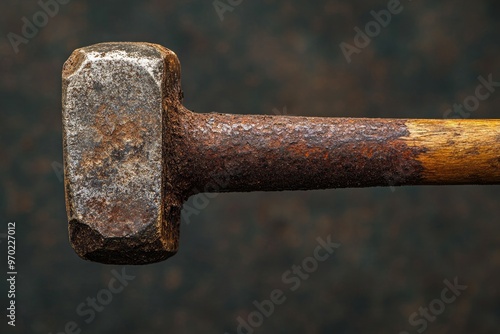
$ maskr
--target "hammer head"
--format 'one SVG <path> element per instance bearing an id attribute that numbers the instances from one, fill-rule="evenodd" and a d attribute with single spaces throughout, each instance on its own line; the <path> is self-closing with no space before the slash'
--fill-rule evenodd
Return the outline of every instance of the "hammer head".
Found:
<path id="1" fill-rule="evenodd" d="M 180 65 L 175 53 L 161 46 L 147 43 L 104 43 L 75 50 L 63 66 L 63 136 L 66 204 L 69 224 L 70 241 L 77 254 L 84 259 L 110 264 L 143 264 L 161 261 L 175 254 L 178 248 L 178 237 L 181 203 L 171 193 L 165 156 L 168 152 L 169 112 L 181 104 Z"/>

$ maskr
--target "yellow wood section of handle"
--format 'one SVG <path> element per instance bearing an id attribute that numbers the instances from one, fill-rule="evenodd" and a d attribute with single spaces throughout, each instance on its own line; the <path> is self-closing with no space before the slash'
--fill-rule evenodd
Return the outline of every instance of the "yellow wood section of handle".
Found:
<path id="1" fill-rule="evenodd" d="M 410 133 L 408 137 L 403 138 L 409 147 L 414 147 L 424 150 L 416 158 L 423 165 L 422 178 L 422 184 L 500 184 L 500 120 L 495 119 L 473 120 L 428 120 L 416 119 L 406 121 L 406 126 Z"/>

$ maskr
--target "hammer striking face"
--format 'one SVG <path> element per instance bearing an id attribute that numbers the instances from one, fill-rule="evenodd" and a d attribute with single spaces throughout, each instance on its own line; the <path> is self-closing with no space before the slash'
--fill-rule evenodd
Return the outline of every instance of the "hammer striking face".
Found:
<path id="1" fill-rule="evenodd" d="M 147 43 L 106 43 L 75 50 L 63 67 L 63 129 L 66 202 L 71 243 L 78 255 L 87 260 L 117 264 L 143 264 L 161 261 L 175 254 L 178 248 L 181 204 L 190 196 L 199 192 L 298 190 L 352 187 L 455 184 L 500 184 L 500 120 L 446 120 L 333 118 L 192 113 L 181 105 L 180 64 L 174 53 L 158 45 Z"/>
<path id="2" fill-rule="evenodd" d="M 165 100 L 173 104 L 180 99 L 180 63 L 173 52 L 157 45 L 141 43 L 108 43 L 76 50 L 64 65 L 63 74 L 63 112 L 65 183 L 70 236 L 74 248 L 79 255 L 87 259 L 108 263 L 146 263 L 160 261 L 174 254 L 178 247 L 178 226 L 181 203 L 173 203 L 167 208 L 165 153 L 164 140 L 166 134 L 167 110 L 162 107 Z"/>

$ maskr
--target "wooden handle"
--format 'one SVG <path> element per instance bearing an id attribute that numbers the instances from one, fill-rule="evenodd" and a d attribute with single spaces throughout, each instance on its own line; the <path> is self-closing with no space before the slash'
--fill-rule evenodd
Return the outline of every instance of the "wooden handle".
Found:
<path id="1" fill-rule="evenodd" d="M 500 120 L 493 119 L 477 120 L 426 120 L 417 119 L 405 121 L 410 135 L 404 139 L 409 147 L 413 147 L 423 151 L 415 157 L 422 164 L 422 184 L 500 184 Z"/>

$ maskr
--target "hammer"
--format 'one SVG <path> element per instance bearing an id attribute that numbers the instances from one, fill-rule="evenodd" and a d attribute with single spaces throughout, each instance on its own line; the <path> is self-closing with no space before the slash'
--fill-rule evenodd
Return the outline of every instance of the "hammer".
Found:
<path id="1" fill-rule="evenodd" d="M 178 252 L 181 205 L 190 196 L 200 192 L 234 192 L 319 189 L 353 187 L 421 185 L 500 184 L 500 120 L 455 120 L 334 118 L 194 113 L 182 106 L 180 63 L 175 53 L 159 45 L 148 43 L 103 43 L 75 50 L 65 63 L 62 71 L 63 85 L 62 104 L 65 194 L 70 241 L 77 254 L 83 259 L 112 264 L 146 264 L 164 260 Z"/>

